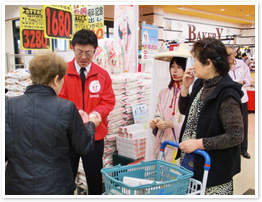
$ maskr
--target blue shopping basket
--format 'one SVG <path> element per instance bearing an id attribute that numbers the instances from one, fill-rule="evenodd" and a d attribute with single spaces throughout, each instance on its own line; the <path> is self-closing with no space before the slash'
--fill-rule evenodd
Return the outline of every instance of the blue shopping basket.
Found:
<path id="1" fill-rule="evenodd" d="M 137 164 L 123 166 L 119 165 L 109 168 L 103 168 L 101 171 L 104 177 L 105 189 L 107 195 L 171 195 L 186 195 L 187 189 L 189 183 L 189 179 L 193 176 L 193 172 L 175 164 L 159 160 L 154 160 L 152 161 L 142 161 L 141 163 Z M 155 181 L 151 183 L 137 186 L 131 186 L 123 182 L 123 177 L 131 177 L 153 181 Z"/>
<path id="2" fill-rule="evenodd" d="M 194 153 L 204 156 L 205 160 L 205 172 L 202 183 L 192 178 L 193 172 L 188 170 L 181 166 L 161 160 L 164 154 L 165 145 L 169 145 L 178 147 L 178 143 L 167 141 L 162 143 L 160 150 L 160 159 L 151 161 L 142 161 L 141 163 L 137 164 L 122 166 L 120 164 L 116 166 L 108 168 L 103 168 L 101 171 L 104 177 L 105 190 L 105 194 L 110 195 L 167 195 L 204 194 L 205 192 L 206 183 L 209 169 L 210 169 L 210 157 L 205 151 L 199 150 L 194 151 Z M 123 182 L 124 176 L 137 178 L 154 181 L 153 183 L 143 185 L 135 186 L 131 186 Z"/>

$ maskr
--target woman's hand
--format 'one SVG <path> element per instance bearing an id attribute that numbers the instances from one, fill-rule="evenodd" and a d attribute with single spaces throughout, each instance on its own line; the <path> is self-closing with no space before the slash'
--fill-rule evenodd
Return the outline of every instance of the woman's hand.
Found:
<path id="1" fill-rule="evenodd" d="M 193 71 L 194 67 L 190 67 L 188 68 L 187 68 L 183 76 L 183 84 L 181 90 L 181 94 L 184 98 L 185 97 L 187 96 L 189 92 L 189 88 L 192 83 L 193 83 L 194 79 L 194 75 Z"/>
<path id="2" fill-rule="evenodd" d="M 183 151 L 187 153 L 191 153 L 197 149 L 202 149 L 202 150 L 204 149 L 203 144 L 203 143 L 202 139 L 188 139 L 190 140 L 186 140 L 184 141 L 179 144 L 179 148 Z"/>
<path id="3" fill-rule="evenodd" d="M 84 124 L 86 124 L 89 120 L 88 114 L 84 111 L 83 110 L 79 110 L 79 113 L 82 119 Z"/>
<path id="4" fill-rule="evenodd" d="M 158 123 L 156 125 L 159 129 L 164 130 L 167 128 L 173 128 L 173 123 L 172 122 L 162 121 L 158 121 Z"/>
<path id="5" fill-rule="evenodd" d="M 161 120 L 159 118 L 155 118 L 151 120 L 150 119 L 149 125 L 151 126 L 149 127 L 153 129 L 157 127 L 157 123 Z"/>

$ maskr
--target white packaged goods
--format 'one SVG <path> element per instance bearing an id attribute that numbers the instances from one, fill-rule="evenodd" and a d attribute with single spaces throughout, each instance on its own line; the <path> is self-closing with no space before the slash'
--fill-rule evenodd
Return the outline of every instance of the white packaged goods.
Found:
<path id="1" fill-rule="evenodd" d="M 125 108 L 114 108 L 109 114 L 108 116 L 112 116 L 110 115 L 115 116 L 125 112 Z"/>
<path id="2" fill-rule="evenodd" d="M 122 84 L 126 83 L 126 76 L 125 78 L 124 74 L 119 74 L 115 75 L 111 75 L 112 82 L 113 86 L 115 84 Z"/>
<path id="3" fill-rule="evenodd" d="M 108 129 L 108 134 L 114 134 L 118 132 L 119 128 L 117 126 L 116 128 L 110 129 Z M 124 125 L 127 125 L 127 121 L 126 121 Z"/>
<path id="4" fill-rule="evenodd" d="M 134 130 L 135 129 L 140 129 L 144 127 L 144 125 L 142 124 L 131 124 L 133 125 L 124 126 L 119 128 L 119 131 L 122 132 L 130 132 Z"/>
<path id="5" fill-rule="evenodd" d="M 130 186 L 136 186 L 148 184 L 151 184 L 155 182 L 156 183 L 161 183 L 161 182 L 149 180 L 147 180 L 139 178 L 130 177 L 124 176 L 123 179 L 123 183 L 124 183 Z"/>
<path id="6" fill-rule="evenodd" d="M 6 78 L 12 78 L 18 80 L 25 80 L 29 78 L 30 77 L 30 73 L 29 70 L 22 69 L 18 69 L 11 72 L 8 72 L 6 76 L 8 77 Z"/>
<path id="7" fill-rule="evenodd" d="M 117 102 L 119 102 L 127 98 L 127 96 L 122 94 L 121 95 L 115 96 L 116 103 Z"/>
<path id="8" fill-rule="evenodd" d="M 108 141 L 116 141 L 116 137 L 119 135 L 116 133 L 114 134 L 110 134 L 106 135 L 105 139 Z"/>
<path id="9" fill-rule="evenodd" d="M 5 95 L 8 97 L 12 97 L 22 95 L 26 89 L 27 86 L 32 84 L 32 81 L 28 78 L 30 77 L 30 73 L 29 70 L 22 69 L 18 69 L 11 72 L 8 72 L 6 76 L 5 85 L 6 85 L 5 88 L 9 90 L 8 91 Z"/>
<path id="10" fill-rule="evenodd" d="M 115 125 L 116 122 L 120 122 L 121 120 L 125 120 L 127 117 L 127 115 L 123 113 L 121 113 L 121 114 L 113 116 L 112 115 L 108 116 L 107 121 L 108 119 L 108 124 L 110 124 L 114 123 Z"/>
<path id="11" fill-rule="evenodd" d="M 117 74 L 111 74 L 110 76 L 112 80 L 112 87 L 115 93 L 116 99 L 116 103 L 114 109 L 110 113 L 107 118 L 108 122 L 108 134 L 105 138 L 105 152 L 106 155 L 115 150 L 109 147 L 113 146 L 118 149 L 118 154 L 124 156 L 134 159 L 138 159 L 144 157 L 145 153 L 146 143 L 145 138 L 139 136 L 147 133 L 143 132 L 144 124 L 134 124 L 133 116 L 131 106 L 139 104 L 149 104 L 149 98 L 151 74 L 139 73 L 121 73 Z M 123 130 L 123 133 L 118 135 L 128 139 L 132 141 L 130 142 L 123 140 L 119 140 L 120 144 L 116 143 L 119 130 Z M 106 156 L 103 161 L 104 163 L 104 168 L 111 164 L 105 163 Z M 107 143 L 106 141 L 111 141 L 112 143 Z"/>
<path id="12" fill-rule="evenodd" d="M 147 134 L 143 124 L 133 124 L 128 126 L 120 127 L 119 129 L 119 133 L 118 131 L 119 136 L 116 137 L 116 142 L 118 153 L 119 155 L 131 158 L 136 160 L 145 156 L 146 144 L 146 134 Z"/>

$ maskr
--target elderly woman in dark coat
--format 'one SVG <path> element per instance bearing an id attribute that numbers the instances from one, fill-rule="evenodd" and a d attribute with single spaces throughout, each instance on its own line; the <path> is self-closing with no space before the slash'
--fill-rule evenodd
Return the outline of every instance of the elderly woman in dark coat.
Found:
<path id="1" fill-rule="evenodd" d="M 67 69 L 67 65 L 61 57 L 51 52 L 44 52 L 36 55 L 30 62 L 29 68 L 33 85 L 28 86 L 24 94 L 20 96 L 14 97 L 6 100 L 5 111 L 5 155 L 8 162 L 5 173 L 5 191 L 6 195 L 44 195 L 73 194 L 76 187 L 75 184 L 69 157 L 69 150 L 71 149 L 80 154 L 86 154 L 93 148 L 95 129 L 101 120 L 92 117 L 85 125 L 76 107 L 73 102 L 63 99 L 57 96 L 61 90 L 64 80 L 64 76 Z"/>

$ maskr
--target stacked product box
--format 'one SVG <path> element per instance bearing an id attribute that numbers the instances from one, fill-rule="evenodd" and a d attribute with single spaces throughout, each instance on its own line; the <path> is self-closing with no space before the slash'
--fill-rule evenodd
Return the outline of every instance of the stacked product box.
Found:
<path id="1" fill-rule="evenodd" d="M 130 82 L 127 83 L 126 91 L 127 99 L 125 99 L 125 105 L 127 116 L 128 125 L 133 124 L 134 124 L 134 122 L 132 112 L 132 107 L 133 105 L 142 104 L 146 104 L 148 110 L 149 104 L 149 99 L 151 80 L 151 74 L 145 73 L 129 73 L 128 75 Z"/>
<path id="2" fill-rule="evenodd" d="M 114 91 L 115 95 L 116 103 L 113 110 L 109 114 L 107 118 L 108 122 L 108 133 L 104 140 L 104 144 L 103 167 L 112 167 L 112 158 L 113 154 L 116 150 L 116 137 L 118 134 L 119 128 L 130 125 L 130 124 L 134 124 L 132 113 L 132 105 L 140 104 L 144 104 L 149 105 L 149 95 L 151 78 L 151 74 L 141 73 L 121 73 L 117 74 L 111 75 L 112 83 L 112 87 Z"/>
<path id="3" fill-rule="evenodd" d="M 119 155 L 127 157 L 136 160 L 145 157 L 146 143 L 146 136 L 147 132 L 144 128 L 143 124 L 133 124 L 128 126 L 120 127 L 119 130 L 118 135 L 116 138 L 116 142 L 118 153 Z"/>
<path id="4" fill-rule="evenodd" d="M 112 83 L 112 87 L 115 94 L 116 103 L 113 110 L 110 112 L 107 118 L 108 122 L 108 133 L 104 139 L 104 146 L 103 163 L 103 167 L 109 167 L 113 166 L 113 154 L 116 150 L 116 137 L 118 134 L 119 127 L 127 125 L 126 116 L 127 118 L 125 107 L 122 101 L 126 99 L 125 88 L 126 82 L 126 78 L 124 74 L 119 74 L 115 75 L 111 75 Z"/>

